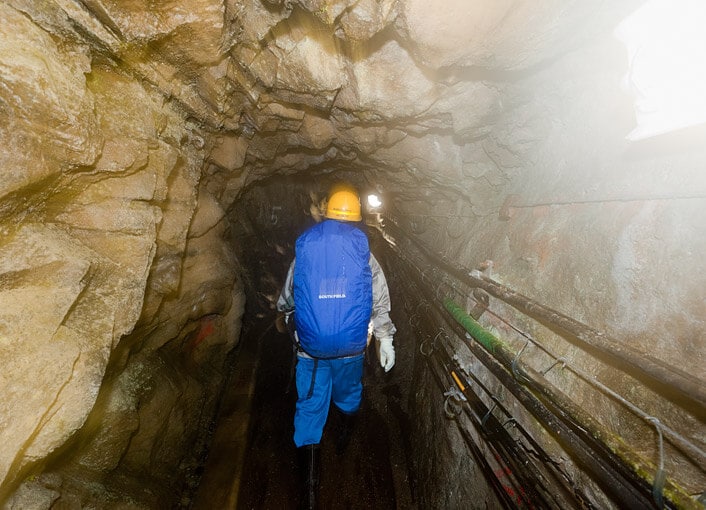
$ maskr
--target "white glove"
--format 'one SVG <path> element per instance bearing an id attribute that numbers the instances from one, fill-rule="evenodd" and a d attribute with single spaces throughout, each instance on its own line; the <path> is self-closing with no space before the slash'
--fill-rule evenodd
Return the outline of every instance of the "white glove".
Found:
<path id="1" fill-rule="evenodd" d="M 395 351 L 393 345 L 393 337 L 384 337 L 379 340 L 378 353 L 379 360 L 381 365 L 384 369 L 386 373 L 394 366 L 395 360 Z"/>

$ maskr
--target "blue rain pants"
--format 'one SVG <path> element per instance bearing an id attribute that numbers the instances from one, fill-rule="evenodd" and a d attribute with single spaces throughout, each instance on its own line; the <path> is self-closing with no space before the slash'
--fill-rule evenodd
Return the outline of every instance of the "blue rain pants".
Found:
<path id="1" fill-rule="evenodd" d="M 320 443 L 331 400 L 343 412 L 349 414 L 357 412 L 361 403 L 364 354 L 351 357 L 331 359 L 321 359 L 298 357 L 296 371 L 297 400 L 294 421 L 294 440 L 296 447 Z"/>

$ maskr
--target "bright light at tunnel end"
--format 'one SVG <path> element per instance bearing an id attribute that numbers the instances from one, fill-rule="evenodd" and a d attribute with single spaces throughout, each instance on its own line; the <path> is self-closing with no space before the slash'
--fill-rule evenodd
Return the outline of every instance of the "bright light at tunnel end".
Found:
<path id="1" fill-rule="evenodd" d="M 367 203 L 369 207 L 373 209 L 378 208 L 383 204 L 377 194 L 369 194 L 367 197 Z"/>
<path id="2" fill-rule="evenodd" d="M 703 59 L 703 51 L 706 46 L 706 33 L 703 29 L 703 22 L 706 17 L 706 3 L 702 0 L 649 0 L 620 23 L 615 31 L 615 36 L 626 46 L 630 66 L 624 81 L 625 88 L 635 96 L 635 111 L 637 126 L 626 138 L 632 141 L 639 140 L 697 125 L 706 123 L 706 96 L 703 92 L 706 85 L 706 66 Z"/>

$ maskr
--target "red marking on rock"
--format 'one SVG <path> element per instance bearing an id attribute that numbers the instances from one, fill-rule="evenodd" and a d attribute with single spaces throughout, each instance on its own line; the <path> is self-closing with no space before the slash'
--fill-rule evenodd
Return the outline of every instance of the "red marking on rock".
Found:
<path id="1" fill-rule="evenodd" d="M 205 319 L 202 323 L 197 335 L 189 344 L 189 350 L 193 350 L 195 348 L 207 338 L 215 332 L 215 327 L 211 319 Z"/>

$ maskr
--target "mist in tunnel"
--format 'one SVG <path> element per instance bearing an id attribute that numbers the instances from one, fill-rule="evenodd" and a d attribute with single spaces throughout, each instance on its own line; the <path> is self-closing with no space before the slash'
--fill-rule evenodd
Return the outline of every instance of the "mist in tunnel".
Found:
<path id="1" fill-rule="evenodd" d="M 295 393 L 287 390 L 292 362 L 290 338 L 275 329 L 276 305 L 299 235 L 321 218 L 320 204 L 333 182 L 352 182 L 363 197 L 365 233 L 390 285 L 397 362 L 388 374 L 380 369 L 374 349 L 366 353 L 362 422 L 344 459 L 331 452 L 338 425 L 333 415 L 323 437 L 322 505 L 333 508 L 703 508 L 706 497 L 706 275 L 701 258 L 706 249 L 706 129 L 703 8 L 698 0 L 623 0 L 609 3 L 448 1 L 442 7 L 418 0 L 353 1 L 201 0 L 162 3 L 112 0 L 7 0 L 0 4 L 0 386 L 0 503 L 6 508 L 286 508 L 298 505 L 300 484 L 291 433 Z"/>

